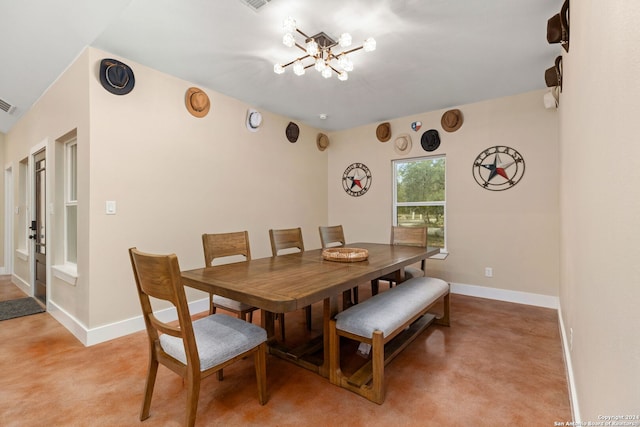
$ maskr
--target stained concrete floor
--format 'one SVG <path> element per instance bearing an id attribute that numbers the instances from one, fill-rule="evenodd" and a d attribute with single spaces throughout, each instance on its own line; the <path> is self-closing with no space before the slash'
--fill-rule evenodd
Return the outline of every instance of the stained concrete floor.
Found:
<path id="1" fill-rule="evenodd" d="M 196 425 L 201 426 L 503 426 L 553 426 L 554 422 L 571 420 L 571 413 L 556 310 L 457 295 L 452 295 L 452 327 L 431 326 L 386 367 L 387 395 L 383 405 L 376 405 L 355 394 L 330 384 L 328 380 L 284 360 L 269 356 L 267 362 L 268 404 L 259 406 L 252 357 L 225 368 L 225 378 L 221 383 L 213 375 L 202 382 Z M 0 322 L 0 426 L 178 426 L 183 424 L 186 394 L 182 379 L 160 366 L 149 419 L 141 423 L 138 418 L 142 400 L 148 358 L 146 335 L 144 331 L 86 348 L 47 312 Z M 288 340 L 305 333 L 303 310 L 286 315 Z M 23 293 L 5 277 L 0 279 L 0 300 L 23 297 Z M 320 326 L 321 307 L 314 306 L 314 328 Z M 367 298 L 369 290 L 364 285 L 360 289 L 361 298 Z"/>

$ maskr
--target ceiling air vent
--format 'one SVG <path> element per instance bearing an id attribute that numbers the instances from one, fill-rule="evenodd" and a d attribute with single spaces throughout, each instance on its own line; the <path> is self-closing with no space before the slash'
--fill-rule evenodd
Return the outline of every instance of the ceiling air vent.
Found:
<path id="1" fill-rule="evenodd" d="M 12 114 L 15 110 L 16 107 L 12 105 L 4 100 L 0 98 L 0 110 L 7 112 L 8 114 Z"/>
<path id="2" fill-rule="evenodd" d="M 255 11 L 259 11 L 262 7 L 269 3 L 272 0 L 240 0 L 240 2 L 246 5 Z"/>

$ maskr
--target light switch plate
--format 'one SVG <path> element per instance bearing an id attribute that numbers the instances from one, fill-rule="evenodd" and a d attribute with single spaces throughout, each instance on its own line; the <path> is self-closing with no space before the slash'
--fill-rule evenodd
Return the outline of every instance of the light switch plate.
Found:
<path id="1" fill-rule="evenodd" d="M 106 214 L 109 215 L 115 215 L 116 213 L 116 201 L 106 201 Z"/>

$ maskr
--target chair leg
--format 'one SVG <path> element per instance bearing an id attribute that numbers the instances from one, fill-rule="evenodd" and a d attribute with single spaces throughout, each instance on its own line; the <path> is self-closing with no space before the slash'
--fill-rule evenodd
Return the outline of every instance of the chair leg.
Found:
<path id="1" fill-rule="evenodd" d="M 359 301 L 358 288 L 357 286 L 352 289 L 353 296 L 352 303 L 354 304 L 358 304 Z"/>
<path id="2" fill-rule="evenodd" d="M 187 403 L 186 426 L 193 427 L 195 424 L 199 395 L 201 378 L 199 372 L 191 373 L 191 372 L 187 374 Z"/>
<path id="3" fill-rule="evenodd" d="M 379 291 L 379 280 L 377 279 L 375 279 L 371 281 L 372 296 L 375 295 L 377 295 Z"/>
<path id="4" fill-rule="evenodd" d="M 276 316 L 278 318 L 280 326 L 280 330 L 281 340 L 284 341 L 285 341 L 285 318 L 284 313 L 277 313 Z"/>
<path id="5" fill-rule="evenodd" d="M 150 359 L 144 397 L 143 404 L 140 415 L 140 422 L 148 418 L 150 414 L 150 405 L 156 378 L 158 369 L 158 362 L 156 358 L 152 355 Z"/>
<path id="6" fill-rule="evenodd" d="M 267 400 L 268 400 L 266 384 L 267 384 L 266 375 L 266 343 L 261 343 L 254 355 L 256 376 L 257 383 L 258 389 L 258 395 L 259 403 L 262 405 L 266 404 Z"/>
<path id="7" fill-rule="evenodd" d="M 209 315 L 214 314 L 215 314 L 216 310 L 216 309 L 213 303 L 213 294 L 210 293 L 209 296 Z"/>
<path id="8" fill-rule="evenodd" d="M 306 327 L 308 331 L 311 331 L 312 327 L 312 317 L 311 306 L 307 306 L 306 308 L 305 306 L 306 323 Z"/>
<path id="9" fill-rule="evenodd" d="M 251 323 L 253 322 L 253 311 L 250 311 L 248 314 L 248 322 Z"/>

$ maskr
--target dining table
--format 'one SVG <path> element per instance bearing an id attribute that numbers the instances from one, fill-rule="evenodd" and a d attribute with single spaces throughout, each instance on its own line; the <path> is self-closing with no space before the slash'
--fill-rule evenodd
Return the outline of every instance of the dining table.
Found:
<path id="1" fill-rule="evenodd" d="M 389 274 L 395 273 L 398 284 L 404 280 L 404 268 L 439 253 L 439 248 L 361 242 L 346 244 L 346 248 L 364 249 L 369 253 L 366 259 L 353 262 L 343 262 L 325 259 L 322 248 L 282 255 L 188 270 L 180 272 L 185 286 L 233 299 L 260 308 L 262 326 L 267 332 L 270 353 L 286 359 L 326 377 L 329 375 L 329 321 L 340 311 L 343 292 L 362 284 Z M 304 345 L 290 348 L 275 338 L 275 314 L 294 311 L 319 302 L 323 302 L 322 333 Z M 304 356 L 320 352 L 322 357 L 310 358 Z"/>

